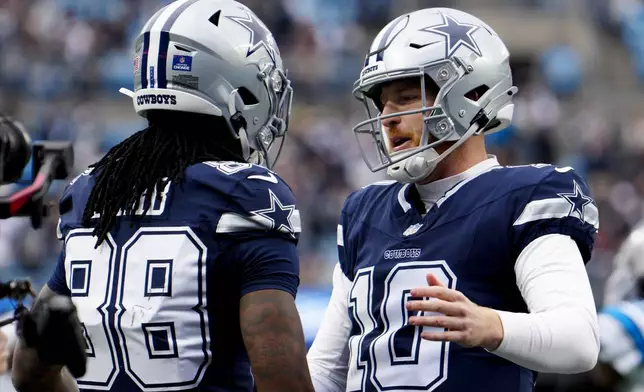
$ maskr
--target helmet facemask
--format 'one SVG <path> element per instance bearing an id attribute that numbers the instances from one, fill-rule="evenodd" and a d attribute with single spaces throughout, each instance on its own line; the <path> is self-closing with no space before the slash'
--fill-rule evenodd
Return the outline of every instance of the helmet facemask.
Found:
<path id="1" fill-rule="evenodd" d="M 262 164 L 271 170 L 276 163 L 279 157 L 286 138 L 290 117 L 293 94 L 293 90 L 290 82 L 286 75 L 281 69 L 275 67 L 268 72 L 264 72 L 264 82 L 269 93 L 270 111 L 269 119 L 265 125 L 261 128 L 257 134 L 255 143 L 262 158 Z"/>
<path id="2" fill-rule="evenodd" d="M 362 153 L 363 158 L 370 169 L 375 172 L 396 164 L 416 155 L 434 148 L 447 141 L 455 141 L 460 139 L 453 121 L 446 113 L 444 106 L 444 97 L 460 78 L 462 74 L 451 60 L 442 60 L 417 68 L 401 69 L 394 72 L 381 74 L 368 78 L 361 78 L 353 92 L 356 99 L 363 103 L 368 119 L 357 124 L 353 129 Z M 378 99 L 374 93 L 384 83 L 409 78 L 417 78 L 420 84 L 422 104 L 421 108 L 382 115 L 381 110 L 378 106 Z M 419 146 L 393 153 L 382 121 L 391 118 L 412 115 L 422 113 L 423 119 L 422 131 Z M 427 93 L 430 89 L 428 84 L 433 81 L 439 89 L 433 104 L 429 105 Z"/>
<path id="3" fill-rule="evenodd" d="M 291 83 L 281 69 L 272 65 L 268 65 L 257 75 L 264 84 L 269 99 L 268 118 L 265 124 L 258 128 L 253 139 L 248 138 L 250 128 L 254 128 L 255 124 L 248 124 L 248 121 L 255 121 L 256 117 L 249 112 L 244 113 L 242 125 L 235 127 L 244 152 L 244 158 L 247 162 L 262 165 L 269 169 L 273 168 L 282 150 L 289 124 L 293 93 Z M 247 106 L 247 110 L 252 108 Z"/>

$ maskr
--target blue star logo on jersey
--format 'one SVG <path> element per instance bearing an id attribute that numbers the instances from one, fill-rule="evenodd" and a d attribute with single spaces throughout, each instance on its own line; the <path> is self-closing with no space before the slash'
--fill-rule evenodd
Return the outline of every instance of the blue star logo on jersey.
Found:
<path id="1" fill-rule="evenodd" d="M 292 234 L 294 233 L 293 222 L 293 215 L 295 211 L 295 205 L 283 205 L 277 196 L 269 188 L 270 207 L 265 209 L 251 211 L 251 214 L 265 218 L 271 222 L 271 228 L 275 228 L 277 225 L 277 229 L 281 231 L 285 231 Z"/>
<path id="2" fill-rule="evenodd" d="M 481 26 L 460 22 L 451 16 L 447 15 L 441 13 L 443 20 L 443 24 L 422 28 L 421 31 L 432 33 L 444 36 L 446 39 L 446 58 L 451 57 L 459 47 L 464 46 L 471 50 L 479 56 L 482 56 L 480 49 L 473 37 L 472 34 L 480 28 Z"/>
<path id="3" fill-rule="evenodd" d="M 227 16 L 227 18 L 237 23 L 247 29 L 250 33 L 250 41 L 246 57 L 248 57 L 256 52 L 259 48 L 264 47 L 274 63 L 275 61 L 275 52 L 277 52 L 277 48 L 271 33 L 257 18 L 253 13 L 245 9 L 243 9 L 246 14 L 246 17 L 238 16 Z"/>
<path id="4" fill-rule="evenodd" d="M 584 207 L 592 203 L 593 203 L 593 199 L 590 197 L 584 194 L 581 188 L 577 182 L 573 180 L 573 193 L 559 193 L 558 195 L 566 200 L 570 205 L 570 210 L 568 214 L 570 216 L 575 216 L 584 221 Z"/>

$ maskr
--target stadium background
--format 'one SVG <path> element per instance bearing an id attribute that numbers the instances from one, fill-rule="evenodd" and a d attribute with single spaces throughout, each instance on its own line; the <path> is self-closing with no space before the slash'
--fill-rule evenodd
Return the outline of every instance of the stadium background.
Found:
<path id="1" fill-rule="evenodd" d="M 331 271 L 336 260 L 336 222 L 344 199 L 351 190 L 383 178 L 383 174 L 371 174 L 361 160 L 351 129 L 363 113 L 351 97 L 351 87 L 361 68 L 370 40 L 389 20 L 405 12 L 429 6 L 449 6 L 469 11 L 489 23 L 505 40 L 511 52 L 516 86 L 520 88 L 513 127 L 489 137 L 488 146 L 504 164 L 547 162 L 573 166 L 588 179 L 601 213 L 601 230 L 588 268 L 597 302 L 601 306 L 604 280 L 611 269 L 613 254 L 630 229 L 642 217 L 644 190 L 644 95 L 644 4 L 637 0 L 241 0 L 259 15 L 275 35 L 296 90 L 290 134 L 277 171 L 291 186 L 299 202 L 303 224 L 301 243 L 301 289 L 298 300 L 307 335 L 312 339 L 329 297 Z M 0 111 L 24 121 L 34 139 L 74 140 L 77 174 L 111 147 L 146 124 L 134 114 L 131 101 L 116 92 L 121 86 L 131 87 L 133 68 L 130 46 L 143 23 L 165 0 L 0 0 Z M 55 237 L 56 214 L 48 218 L 42 231 L 33 231 L 27 219 L 0 220 L 0 279 L 30 277 L 38 288 L 45 283 L 54 265 L 60 245 Z M 561 390 L 570 378 L 540 378 L 541 391 Z M 65 183 L 55 185 L 47 197 L 55 202 Z M 2 193 L 11 192 L 22 185 L 0 187 Z M 4 378 L 0 392 L 11 391 Z M 26 182 L 32 176 L 28 169 L 24 176 Z"/>

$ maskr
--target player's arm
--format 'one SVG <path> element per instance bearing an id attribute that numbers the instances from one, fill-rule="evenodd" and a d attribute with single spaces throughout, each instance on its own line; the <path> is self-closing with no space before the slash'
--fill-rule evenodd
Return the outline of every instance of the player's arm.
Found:
<path id="1" fill-rule="evenodd" d="M 411 301 L 408 309 L 443 313 L 443 315 L 410 317 L 410 324 L 446 328 L 445 332 L 423 332 L 422 336 L 428 340 L 451 341 L 470 347 L 475 346 L 483 347 L 506 359 L 531 370 L 554 373 L 580 373 L 592 369 L 597 361 L 599 349 L 599 335 L 593 295 L 584 264 L 590 257 L 597 226 L 597 212 L 583 180 L 567 169 L 554 171 L 530 193 L 529 202 L 521 208 L 511 230 L 514 249 L 519 253 L 514 266 L 517 285 L 530 313 L 519 313 L 495 310 L 475 305 L 461 293 L 441 286 L 435 279 L 428 279 L 430 287 L 411 291 L 414 297 L 435 297 L 438 301 Z M 580 198 L 575 208 L 583 208 L 583 214 L 572 215 L 570 203 L 561 195 Z"/>
<path id="2" fill-rule="evenodd" d="M 348 340 L 350 336 L 351 324 L 348 314 L 348 296 L 351 284 L 350 280 L 344 275 L 338 263 L 335 268 L 333 275 L 333 291 L 322 322 L 307 356 L 309 368 L 316 392 L 342 392 L 346 390 L 346 386 L 348 370 L 349 350 Z"/>
<path id="3" fill-rule="evenodd" d="M 295 303 L 295 298 L 299 282 L 299 261 L 297 246 L 301 225 L 295 199 L 290 189 L 274 173 L 263 170 L 258 174 L 255 166 L 235 172 L 241 177 L 229 193 L 231 197 L 228 211 L 218 219 L 216 230 L 222 240 L 229 238 L 230 244 L 225 253 L 231 264 L 238 266 L 240 280 L 240 325 L 242 336 L 250 361 L 254 380 L 258 392 L 313 392 L 306 360 L 306 350 L 302 325 Z"/>
<path id="4" fill-rule="evenodd" d="M 316 392 L 342 392 L 346 390 L 348 371 L 348 364 L 350 355 L 348 342 L 351 334 L 352 325 L 348 311 L 349 307 L 348 299 L 352 284 L 351 280 L 344 274 L 343 267 L 350 270 L 351 252 L 347 251 L 345 244 L 346 231 L 350 221 L 347 217 L 347 206 L 350 196 L 342 210 L 340 221 L 337 230 L 338 260 L 333 273 L 333 290 L 325 314 L 314 341 L 307 355 L 311 375 Z"/>
<path id="5" fill-rule="evenodd" d="M 450 341 L 469 347 L 482 347 L 521 366 L 537 371 L 555 373 L 578 373 L 590 370 L 596 365 L 599 348 L 598 329 L 592 292 L 582 259 L 574 241 L 567 236 L 553 234 L 536 239 L 527 247 L 517 262 L 517 284 L 531 313 L 519 313 L 496 310 L 476 305 L 459 291 L 446 288 L 433 276 L 428 277 L 429 287 L 412 290 L 412 296 L 430 298 L 434 300 L 409 301 L 408 310 L 443 313 L 439 315 L 410 317 L 411 325 L 445 328 L 442 332 L 422 332 L 422 338 L 434 341 Z"/>
<path id="6" fill-rule="evenodd" d="M 502 320 L 504 336 L 500 346 L 494 351 L 497 355 L 534 370 L 557 373 L 579 373 L 592 369 L 597 362 L 599 350 L 599 331 L 593 294 L 581 255 L 575 242 L 570 237 L 559 234 L 551 234 L 535 240 L 525 248 L 516 264 L 517 283 L 530 313 L 497 312 Z"/>
<path id="7" fill-rule="evenodd" d="M 240 307 L 240 322 L 242 335 L 251 363 L 254 379 L 258 392 L 276 392 L 280 391 L 309 392 L 313 391 L 305 357 L 306 353 L 302 326 L 293 296 L 288 292 L 280 290 L 258 290 L 245 295 L 241 298 Z"/>
<path id="8" fill-rule="evenodd" d="M 78 391 L 75 380 L 67 370 L 66 368 L 60 365 L 50 365 L 42 362 L 35 347 L 27 347 L 22 337 L 19 337 L 14 353 L 12 373 L 12 381 L 14 386 L 18 392 L 73 392 Z M 32 309 L 38 309 L 42 304 L 47 302 L 57 295 L 46 284 L 42 289 L 37 298 Z"/>
<path id="9" fill-rule="evenodd" d="M 268 231 L 233 236 L 233 245 L 226 252 L 231 261 L 240 266 L 241 285 L 240 290 L 240 325 L 242 336 L 250 361 L 255 384 L 258 392 L 276 392 L 280 391 L 309 392 L 313 391 L 306 361 L 306 351 L 302 324 L 295 303 L 295 297 L 299 283 L 299 262 L 295 240 L 291 237 L 278 232 Z"/>
<path id="10" fill-rule="evenodd" d="M 43 361 L 37 350 L 47 346 L 54 349 L 56 345 L 64 347 L 63 351 L 70 355 L 74 360 L 73 366 L 76 372 L 84 372 L 85 359 L 83 355 L 84 348 L 79 340 L 79 331 L 72 331 L 74 326 L 80 327 L 78 319 L 74 313 L 73 317 L 67 317 L 62 324 L 60 322 L 52 323 L 53 318 L 39 317 L 39 324 L 46 319 L 50 320 L 46 328 L 40 324 L 40 335 L 50 337 L 37 345 L 28 346 L 25 342 L 24 324 L 18 334 L 12 365 L 12 381 L 18 392 L 28 392 L 32 391 L 45 392 L 65 392 L 78 391 L 74 377 L 64 365 L 51 365 L 50 362 L 61 363 L 60 358 L 51 357 L 49 361 Z M 71 294 L 66 282 L 65 273 L 65 248 L 60 254 L 55 268 L 47 284 L 42 288 L 29 313 L 36 315 L 46 313 L 56 313 L 60 308 L 52 310 L 51 303 L 62 298 L 69 306 L 73 306 L 68 298 Z M 62 240 L 62 235 L 58 229 L 58 237 Z M 60 326 L 64 329 L 57 331 Z M 47 307 L 47 312 L 42 311 Z"/>
<path id="11" fill-rule="evenodd" d="M 532 190 L 526 202 L 518 210 L 510 231 L 514 252 L 518 253 L 514 268 L 517 285 L 530 313 L 497 312 L 502 321 L 504 332 L 503 340 L 494 353 L 533 370 L 556 373 L 580 373 L 592 369 L 597 362 L 600 346 L 598 321 L 593 294 L 585 266 L 591 256 L 595 237 L 599 226 L 598 211 L 585 181 L 570 168 L 557 168 L 549 172 Z"/>

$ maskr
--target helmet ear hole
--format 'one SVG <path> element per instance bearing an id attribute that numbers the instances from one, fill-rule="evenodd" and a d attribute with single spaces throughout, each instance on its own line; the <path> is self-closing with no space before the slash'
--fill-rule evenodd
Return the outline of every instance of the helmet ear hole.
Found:
<path id="1" fill-rule="evenodd" d="M 245 106 L 255 105 L 259 103 L 259 101 L 255 95 L 249 90 L 245 87 L 239 87 L 237 90 Z"/>
<path id="2" fill-rule="evenodd" d="M 481 85 L 471 90 L 464 95 L 465 97 L 466 98 L 472 101 L 477 102 L 489 89 L 490 88 L 486 85 Z"/>

